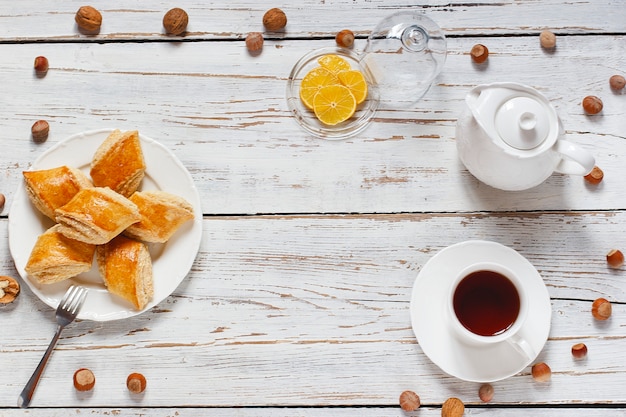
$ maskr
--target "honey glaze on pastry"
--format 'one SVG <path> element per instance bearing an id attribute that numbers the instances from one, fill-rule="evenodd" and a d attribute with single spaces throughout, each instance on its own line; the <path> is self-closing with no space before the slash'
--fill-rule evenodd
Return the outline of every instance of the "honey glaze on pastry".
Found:
<path id="1" fill-rule="evenodd" d="M 90 174 L 94 185 L 98 187 L 107 187 L 127 197 L 137 190 L 145 174 L 146 166 L 137 130 L 124 132 L 115 129 L 98 148 L 92 160 Z"/>
<path id="2" fill-rule="evenodd" d="M 136 309 L 140 310 L 144 308 L 153 296 L 154 291 L 153 286 L 152 263 L 149 251 L 144 243 L 119 235 L 108 243 L 97 247 L 96 252 L 96 257 L 100 274 L 109 292 L 123 298 L 133 304 Z"/>
<path id="3" fill-rule="evenodd" d="M 75 168 L 64 166 L 44 170 L 30 171 L 24 171 L 23 175 L 25 182 L 25 186 L 29 199 L 38 210 L 53 221 L 55 217 L 54 210 L 64 205 L 72 199 L 81 189 L 93 186 L 88 177 L 81 171 Z"/>
<path id="4" fill-rule="evenodd" d="M 125 197 L 105 187 L 94 187 L 81 190 L 67 204 L 55 210 L 55 219 L 60 226 L 59 231 L 68 237 L 90 244 L 103 244 L 108 242 L 132 224 L 141 219 L 137 206 Z"/>
<path id="5" fill-rule="evenodd" d="M 136 204 L 139 210 L 141 217 L 140 221 L 129 226 L 124 232 L 125 235 L 147 242 L 156 243 L 164 243 L 171 237 L 182 224 L 194 218 L 193 207 L 184 198 L 162 191 L 143 191 L 141 192 L 135 192 L 129 199 Z"/>
<path id="6" fill-rule="evenodd" d="M 39 283 L 46 284 L 51 284 L 71 278 L 83 272 L 90 270 L 96 246 L 68 238 L 59 231 L 59 225 L 55 225 L 39 236 L 32 250 L 25 268 L 26 272 L 36 279 Z"/>

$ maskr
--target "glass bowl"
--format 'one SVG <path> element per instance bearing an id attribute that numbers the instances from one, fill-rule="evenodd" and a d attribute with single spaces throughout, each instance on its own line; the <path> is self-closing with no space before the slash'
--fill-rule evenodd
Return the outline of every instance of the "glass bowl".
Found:
<path id="1" fill-rule="evenodd" d="M 379 91 L 368 68 L 361 63 L 359 55 L 345 48 L 333 47 L 328 47 L 311 51 L 302 57 L 294 66 L 289 76 L 286 91 L 288 107 L 301 127 L 310 133 L 321 138 L 333 140 L 345 139 L 362 131 L 368 124 L 374 115 L 379 104 Z M 329 54 L 334 54 L 340 56 L 350 63 L 352 69 L 358 70 L 363 74 L 368 86 L 368 95 L 364 102 L 359 104 L 353 116 L 349 119 L 336 125 L 330 126 L 319 121 L 312 110 L 308 109 L 302 102 L 299 95 L 301 81 L 310 70 L 319 66 L 318 58 Z"/>

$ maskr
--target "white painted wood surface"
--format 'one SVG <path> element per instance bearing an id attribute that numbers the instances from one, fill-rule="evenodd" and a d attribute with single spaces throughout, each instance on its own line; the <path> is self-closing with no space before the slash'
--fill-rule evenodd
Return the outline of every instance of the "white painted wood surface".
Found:
<path id="1" fill-rule="evenodd" d="M 623 159 L 626 149 L 626 95 L 610 91 L 608 77 L 626 72 L 626 11 L 619 2 L 512 1 L 415 4 L 407 1 L 301 1 L 278 4 L 236 1 L 131 2 L 120 0 L 92 4 L 103 11 L 105 23 L 98 37 L 82 36 L 74 27 L 73 14 L 82 2 L 0 2 L 0 73 L 2 77 L 0 190 L 8 199 L 0 218 L 0 274 L 17 276 L 8 249 L 7 216 L 22 173 L 46 148 L 79 131 L 109 127 L 136 128 L 170 148 L 190 171 L 199 189 L 205 216 L 202 245 L 191 273 L 172 295 L 152 311 L 128 320 L 107 323 L 77 322 L 65 330 L 28 412 L 15 408 L 17 396 L 46 348 L 55 327 L 53 312 L 26 288 L 14 304 L 0 307 L 0 416 L 64 416 L 68 415 L 171 416 L 405 416 L 396 403 L 403 389 L 418 391 L 424 405 L 415 415 L 436 416 L 444 399 L 456 395 L 468 404 L 466 415 L 564 415 L 615 416 L 626 414 L 626 271 L 607 268 L 604 256 L 613 247 L 625 249 L 626 222 Z M 526 371 L 496 384 L 495 401 L 485 406 L 477 397 L 478 385 L 446 376 L 423 354 L 412 333 L 409 312 L 410 289 L 423 264 L 445 246 L 468 239 L 491 239 L 516 249 L 536 266 L 547 284 L 553 310 L 551 337 L 538 358 L 551 364 L 554 374 L 550 384 L 537 384 Z M 356 138 L 336 142 L 319 140 L 304 133 L 290 116 L 285 100 L 285 83 L 292 65 L 307 51 L 334 43 L 334 32 L 347 27 L 357 31 L 356 51 L 364 49 L 366 36 L 383 15 L 399 9 L 421 10 L 433 17 L 449 35 L 446 67 L 423 101 L 411 110 L 380 111 L 372 125 Z M 519 81 L 540 89 L 556 107 L 570 139 L 594 153 L 606 176 L 601 186 L 590 186 L 581 178 L 554 175 L 538 188 L 516 193 L 497 191 L 474 180 L 457 158 L 454 130 L 468 88 L 493 81 Z M 261 56 L 249 56 L 241 40 L 248 31 L 261 30 L 260 17 L 269 7 L 282 7 L 290 18 L 286 33 L 269 35 Z M 191 22 L 187 37 L 171 39 L 162 34 L 161 15 L 174 5 L 188 10 Z M 96 372 L 95 391 L 79 396 L 70 385 L 73 372 L 84 365 Z M 592 300 L 602 296 L 613 302 L 613 317 L 605 323 L 594 322 L 589 312 Z M 148 378 L 148 390 L 141 396 L 129 396 L 124 385 L 127 374 L 139 370 Z M 37 145 L 30 140 L 30 124 L 43 117 L 52 124 L 49 141 Z M 606 107 L 599 116 L 585 116 L 579 102 L 588 94 L 601 96 Z M 487 44 L 491 52 L 487 66 L 473 66 L 467 53 L 475 42 Z M 557 51 L 548 54 L 540 48 L 537 33 L 547 27 L 559 34 Z M 32 62 L 37 54 L 49 57 L 51 69 L 43 79 L 33 75 Z M 569 347 L 582 340 L 591 350 L 586 361 L 572 361 Z"/>

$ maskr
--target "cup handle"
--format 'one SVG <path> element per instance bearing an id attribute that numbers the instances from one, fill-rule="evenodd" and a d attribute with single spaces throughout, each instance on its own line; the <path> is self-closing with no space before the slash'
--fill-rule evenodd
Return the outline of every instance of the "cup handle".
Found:
<path id="1" fill-rule="evenodd" d="M 512 346 L 523 356 L 530 360 L 534 359 L 536 356 L 536 352 L 529 343 L 518 334 L 516 334 L 509 338 L 505 340 Z"/>
<path id="2" fill-rule="evenodd" d="M 569 141 L 560 139 L 556 143 L 555 148 L 556 152 L 560 155 L 561 159 L 555 169 L 556 172 L 564 174 L 577 175 L 583 176 L 588 174 L 594 168 L 595 162 L 595 158 L 588 152 L 577 145 Z"/>

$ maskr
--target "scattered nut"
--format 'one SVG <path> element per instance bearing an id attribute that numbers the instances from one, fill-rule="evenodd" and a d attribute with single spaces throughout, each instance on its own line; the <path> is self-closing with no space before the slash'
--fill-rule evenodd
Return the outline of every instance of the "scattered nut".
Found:
<path id="1" fill-rule="evenodd" d="M 548 30 L 545 30 L 541 32 L 540 37 L 540 41 L 541 47 L 542 47 L 546 49 L 551 49 L 555 47 L 556 45 L 556 35 L 552 32 Z"/>
<path id="2" fill-rule="evenodd" d="M 594 115 L 602 111 L 603 106 L 603 102 L 599 97 L 595 96 L 587 96 L 582 100 L 582 105 L 585 112 L 589 114 Z"/>
<path id="3" fill-rule="evenodd" d="M 606 320 L 611 317 L 612 310 L 612 306 L 610 302 L 604 298 L 597 298 L 592 304 L 592 314 L 595 319 L 600 320 Z"/>
<path id="4" fill-rule="evenodd" d="M 102 22 L 102 15 L 98 10 L 91 6 L 81 6 L 75 16 L 75 20 L 78 26 L 82 29 L 90 32 L 99 30 L 101 26 Z"/>
<path id="5" fill-rule="evenodd" d="M 48 71 L 49 67 L 49 63 L 47 58 L 43 56 L 39 56 L 35 58 L 34 63 L 34 69 L 37 74 L 42 75 L 46 73 Z"/>
<path id="6" fill-rule="evenodd" d="M 611 88 L 615 90 L 619 90 L 623 89 L 626 85 L 626 78 L 620 75 L 614 75 L 610 77 L 609 82 Z"/>
<path id="7" fill-rule="evenodd" d="M 491 384 L 485 383 L 480 386 L 479 391 L 479 397 L 481 401 L 486 403 L 491 401 L 494 395 L 494 389 L 492 385 Z"/>
<path id="8" fill-rule="evenodd" d="M 6 200 L 6 198 L 3 193 L 2 195 L 0 192 L 0 211 L 1 213 L 4 208 L 4 207 Z"/>
<path id="9" fill-rule="evenodd" d="M 95 377 L 92 371 L 86 368 L 79 368 L 74 374 L 73 379 L 73 383 L 76 390 L 81 391 L 90 391 L 95 385 Z"/>
<path id="10" fill-rule="evenodd" d="M 463 402 L 458 398 L 453 397 L 447 399 L 443 404 L 441 411 L 442 417 L 461 417 L 464 413 L 465 408 Z"/>
<path id="11" fill-rule="evenodd" d="M 355 38 L 354 34 L 351 30 L 345 29 L 337 33 L 335 40 L 336 40 L 337 45 L 343 47 L 347 48 L 351 48 L 353 46 Z"/>
<path id="12" fill-rule="evenodd" d="M 575 359 L 581 359 L 586 357 L 588 351 L 587 346 L 583 343 L 578 343 L 574 345 L 573 345 L 571 349 L 572 354 Z"/>
<path id="13" fill-rule="evenodd" d="M 146 378 L 140 373 L 132 373 L 128 375 L 126 384 L 129 391 L 134 394 L 138 394 L 144 391 L 146 387 Z"/>
<path id="14" fill-rule="evenodd" d="M 531 369 L 531 373 L 534 380 L 540 382 L 548 382 L 551 378 L 551 369 L 545 362 L 540 362 L 533 365 Z"/>
<path id="15" fill-rule="evenodd" d="M 7 276 L 0 276 L 0 304 L 8 304 L 14 301 L 20 292 L 20 286 L 18 282 L 14 278 Z"/>
<path id="16" fill-rule="evenodd" d="M 593 184 L 598 184 L 603 180 L 603 176 L 604 176 L 603 172 L 598 166 L 594 166 L 594 167 L 590 173 L 584 176 L 584 179 Z"/>
<path id="17" fill-rule="evenodd" d="M 281 9 L 277 8 L 272 8 L 265 13 L 263 17 L 263 24 L 265 28 L 271 31 L 277 31 L 282 29 L 286 26 L 287 22 L 287 18 L 285 14 Z"/>
<path id="18" fill-rule="evenodd" d="M 621 266 L 624 262 L 624 256 L 622 252 L 620 250 L 616 249 L 612 249 L 607 253 L 606 258 L 607 262 L 610 267 L 617 268 Z"/>
<path id="19" fill-rule="evenodd" d="M 258 32 L 252 32 L 247 35 L 245 42 L 248 51 L 253 52 L 257 52 L 261 50 L 263 46 L 264 41 L 262 33 Z"/>
<path id="20" fill-rule="evenodd" d="M 188 23 L 188 15 L 183 9 L 179 8 L 173 8 L 166 13 L 163 18 L 163 25 L 165 29 L 167 34 L 173 35 L 177 36 L 183 34 L 186 30 Z"/>
<path id="21" fill-rule="evenodd" d="M 413 391 L 408 390 L 401 393 L 399 400 L 400 406 L 403 410 L 408 412 L 417 410 L 421 405 L 419 396 Z"/>
<path id="22" fill-rule="evenodd" d="M 43 120 L 38 120 L 32 125 L 31 130 L 33 140 L 38 143 L 45 142 L 48 137 L 49 131 L 49 125 L 47 121 Z"/>
<path id="23" fill-rule="evenodd" d="M 472 47 L 472 48 L 470 53 L 471 57 L 474 62 L 479 64 L 482 63 L 487 60 L 489 53 L 488 48 L 485 46 L 481 44 L 477 44 Z"/>

